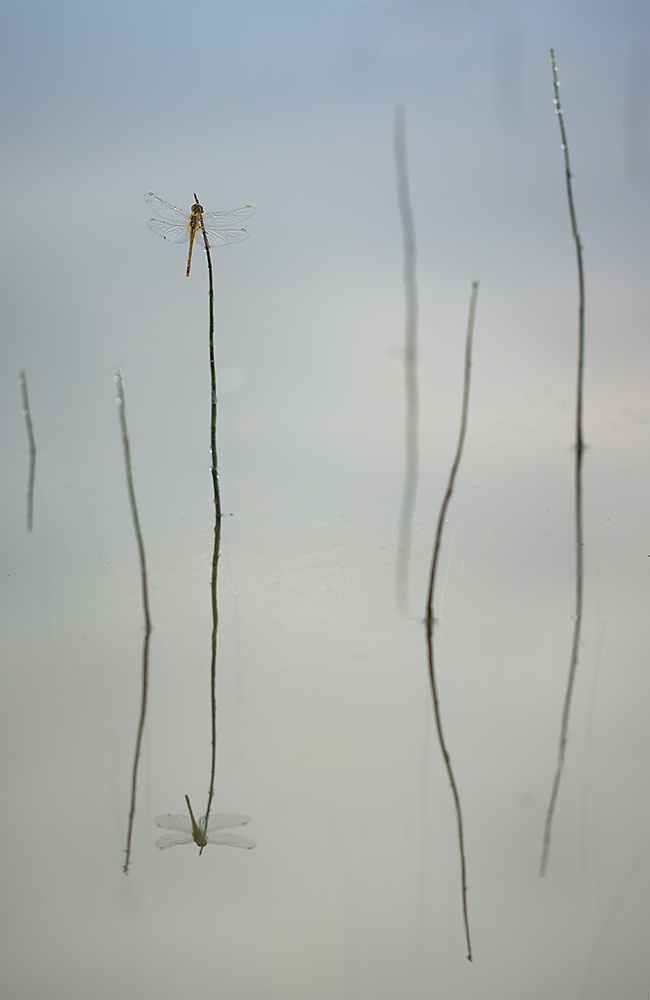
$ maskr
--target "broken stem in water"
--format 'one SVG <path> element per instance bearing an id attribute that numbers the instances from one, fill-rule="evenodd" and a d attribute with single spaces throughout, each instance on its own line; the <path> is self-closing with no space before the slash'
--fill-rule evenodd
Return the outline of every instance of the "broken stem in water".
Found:
<path id="1" fill-rule="evenodd" d="M 20 371 L 20 376 L 23 410 L 26 426 L 30 450 L 30 462 L 28 480 L 27 503 L 27 530 L 31 532 L 33 525 L 33 502 L 35 477 L 36 447 L 31 416 L 27 386 L 26 375 L 24 371 Z"/>
<path id="2" fill-rule="evenodd" d="M 141 705 L 132 772 L 131 800 L 129 816 L 125 862 L 123 869 L 128 874 L 131 852 L 131 847 L 136 801 L 137 778 L 146 714 L 148 692 L 149 652 L 150 635 L 152 629 L 150 616 L 146 562 L 144 544 L 140 526 L 133 480 L 129 440 L 126 421 L 124 389 L 121 370 L 116 367 L 114 375 L 117 386 L 117 401 L 122 438 L 128 492 L 138 551 L 140 566 L 143 612 L 145 623 L 145 633 L 143 643 L 142 666 L 142 684 Z"/>
<path id="3" fill-rule="evenodd" d="M 404 262 L 403 267 L 403 278 L 405 294 L 404 361 L 405 396 L 405 469 L 402 499 L 399 518 L 397 556 L 395 569 L 396 603 L 398 611 L 408 615 L 409 597 L 409 576 L 413 522 L 417 489 L 419 456 L 418 451 L 418 389 L 417 376 L 418 292 L 416 278 L 416 242 L 414 221 L 410 199 L 408 163 L 406 144 L 406 119 L 405 110 L 401 105 L 395 109 L 394 122 L 394 149 L 397 183 L 397 198 L 402 229 Z"/>

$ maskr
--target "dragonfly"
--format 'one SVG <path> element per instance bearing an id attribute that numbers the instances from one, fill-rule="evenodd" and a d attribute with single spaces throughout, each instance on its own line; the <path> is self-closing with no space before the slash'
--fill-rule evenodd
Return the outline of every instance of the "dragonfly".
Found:
<path id="1" fill-rule="evenodd" d="M 182 844 L 195 843 L 202 850 L 209 844 L 225 845 L 247 849 L 252 849 L 258 845 L 251 839 L 236 833 L 224 832 L 216 832 L 244 825 L 249 822 L 250 817 L 242 814 L 217 814 L 210 816 L 206 831 L 204 816 L 197 823 L 188 795 L 185 798 L 190 816 L 169 814 L 154 817 L 154 822 L 160 828 L 179 832 L 165 834 L 156 841 L 156 847 L 163 849 Z"/>
<path id="2" fill-rule="evenodd" d="M 151 191 L 144 196 L 147 203 L 159 218 L 151 218 L 148 223 L 151 229 L 169 241 L 179 244 L 189 242 L 189 247 L 186 274 L 189 278 L 193 246 L 196 238 L 198 245 L 204 245 L 203 230 L 210 246 L 220 246 L 245 240 L 250 234 L 244 229 L 232 227 L 252 216 L 257 210 L 250 205 L 228 211 L 208 213 L 204 212 L 195 193 L 195 201 L 190 214 L 162 200 Z"/>

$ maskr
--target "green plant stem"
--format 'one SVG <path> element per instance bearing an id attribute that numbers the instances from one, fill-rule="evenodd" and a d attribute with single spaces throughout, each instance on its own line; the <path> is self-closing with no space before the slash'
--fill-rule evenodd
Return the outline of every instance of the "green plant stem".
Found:
<path id="1" fill-rule="evenodd" d="M 572 697 L 578 660 L 582 615 L 583 593 L 583 524 L 582 503 L 583 417 L 584 324 L 585 304 L 584 276 L 581 240 L 579 236 L 573 197 L 569 153 L 562 108 L 560 103 L 558 74 L 553 48 L 550 52 L 553 77 L 554 98 L 560 129 L 564 158 L 566 186 L 572 232 L 576 250 L 579 296 L 577 381 L 575 426 L 574 505 L 575 529 L 575 562 L 576 568 L 574 629 L 568 678 L 563 708 L 556 770 L 545 822 L 542 852 L 539 875 L 543 877 L 546 873 L 550 849 L 552 825 L 564 764 Z"/>
<path id="2" fill-rule="evenodd" d="M 461 421 L 456 453 L 451 470 L 447 488 L 441 507 L 438 520 L 429 583 L 429 588 L 426 609 L 426 630 L 429 673 L 436 726 L 440 745 L 453 794 L 456 812 L 461 869 L 462 903 L 467 949 L 467 959 L 472 962 L 472 955 L 467 900 L 466 867 L 463 826 L 460 798 L 443 732 L 439 698 L 435 673 L 434 660 L 433 630 L 435 621 L 433 607 L 435 584 L 444 524 L 463 450 L 467 427 L 471 372 L 472 347 L 475 315 L 479 284 L 476 280 L 472 285 L 466 340 L 463 398 Z"/>
<path id="3" fill-rule="evenodd" d="M 146 561 L 144 545 L 139 519 L 133 479 L 129 440 L 126 419 L 124 389 L 121 370 L 116 367 L 114 375 L 117 386 L 117 401 L 122 438 L 128 494 L 139 556 L 143 612 L 145 624 L 142 659 L 142 685 L 141 704 L 132 771 L 132 782 L 125 862 L 123 867 L 124 873 L 128 873 L 130 863 L 132 836 L 136 802 L 137 778 L 147 709 L 149 666 L 149 647 L 152 628 L 150 615 Z"/>
<path id="4" fill-rule="evenodd" d="M 209 282 L 209 350 L 211 385 L 211 468 L 215 514 L 214 540 L 211 582 L 212 632 L 211 641 L 211 770 L 209 794 L 204 823 L 204 832 L 207 829 L 214 792 L 216 767 L 217 725 L 216 678 L 218 617 L 217 584 L 218 580 L 218 566 L 220 551 L 222 512 L 219 483 L 217 453 L 217 400 L 216 371 L 214 349 L 214 296 L 213 273 L 210 250 L 202 214 L 201 225 L 207 258 Z M 195 193 L 195 201 L 198 205 L 198 199 Z"/>

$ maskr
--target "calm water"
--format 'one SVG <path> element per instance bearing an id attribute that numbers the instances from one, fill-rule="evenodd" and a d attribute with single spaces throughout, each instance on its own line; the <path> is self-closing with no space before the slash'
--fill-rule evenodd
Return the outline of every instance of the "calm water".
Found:
<path id="1" fill-rule="evenodd" d="M 2 948 L 4 994 L 12 998 L 176 998 L 181 990 L 226 1000 L 451 998 L 646 997 L 650 984 L 647 950 L 650 843 L 647 643 L 649 363 L 647 338 L 648 22 L 642 4 L 508 3 L 493 2 L 20 6 L 5 12 L 8 156 L 3 167 L 2 560 L 2 893 L 7 916 Z M 207 212 L 255 204 L 248 242 L 214 251 L 219 389 L 219 456 L 224 514 L 219 600 L 217 813 L 247 813 L 255 850 L 186 846 L 159 853 L 154 815 L 205 809 L 210 775 L 210 575 L 213 509 L 210 477 L 207 282 L 202 253 L 185 279 L 185 252 L 147 230 L 149 189 L 189 211 L 195 190 Z M 553 777 L 573 625 L 573 450 L 577 292 L 548 53 L 553 44 L 558 59 L 587 277 L 584 621 L 567 754 L 547 877 L 538 877 L 544 818 Z M 420 477 L 414 522 L 409 615 L 395 613 L 395 563 L 404 456 L 402 254 L 392 144 L 394 102 L 405 103 L 420 305 Z M 463 804 L 474 963 L 465 961 L 455 815 L 433 723 L 422 621 L 435 524 L 457 438 L 469 285 L 480 280 L 467 445 L 446 528 L 436 600 L 436 650 L 444 726 Z M 151 684 L 129 877 L 122 873 L 139 696 L 142 618 L 137 557 L 126 490 L 112 374 L 118 363 L 124 374 L 135 483 L 149 566 L 152 613 Z M 29 455 L 18 376 L 26 370 L 37 454 L 33 532 L 26 531 Z"/>

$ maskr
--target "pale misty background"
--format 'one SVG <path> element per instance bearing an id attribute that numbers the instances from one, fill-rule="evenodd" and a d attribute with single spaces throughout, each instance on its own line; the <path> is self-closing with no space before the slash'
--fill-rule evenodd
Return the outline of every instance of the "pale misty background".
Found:
<path id="1" fill-rule="evenodd" d="M 7 1000 L 210 997 L 222 1000 L 446 1000 L 647 997 L 650 870 L 648 617 L 649 365 L 647 298 L 650 156 L 650 14 L 643 2 L 189 2 L 22 2 L 2 6 L 2 352 L 1 377 L 2 541 L 2 994 Z M 186 280 L 184 251 L 151 233 L 143 194 L 150 190 L 189 211 L 195 190 L 207 212 L 254 203 L 247 242 L 215 251 L 220 470 L 225 516 L 220 586 L 218 770 L 214 810 L 248 813 L 255 851 L 185 847 L 158 853 L 153 815 L 183 811 L 185 792 L 202 812 L 209 784 L 210 567 L 213 511 L 210 475 L 206 260 L 200 252 Z M 556 50 L 585 258 L 587 298 L 584 623 L 565 768 L 547 877 L 538 877 L 544 818 L 555 765 L 573 622 L 573 440 L 577 314 L 576 276 L 549 59 Z M 404 455 L 402 250 L 391 135 L 395 103 L 405 104 L 420 297 L 421 472 L 414 526 L 409 617 L 395 613 L 394 568 Z M 434 527 L 457 436 L 466 318 L 472 279 L 480 279 L 469 432 L 446 530 L 436 605 L 436 648 L 444 725 L 463 805 L 474 963 L 465 961 L 455 816 L 433 724 L 422 622 Z M 151 687 L 130 876 L 122 873 L 140 678 L 140 585 L 117 419 L 113 368 L 123 366 L 137 496 L 149 562 L 152 608 Z M 18 378 L 27 374 L 38 454 L 32 534 L 25 530 L 28 449 Z"/>

